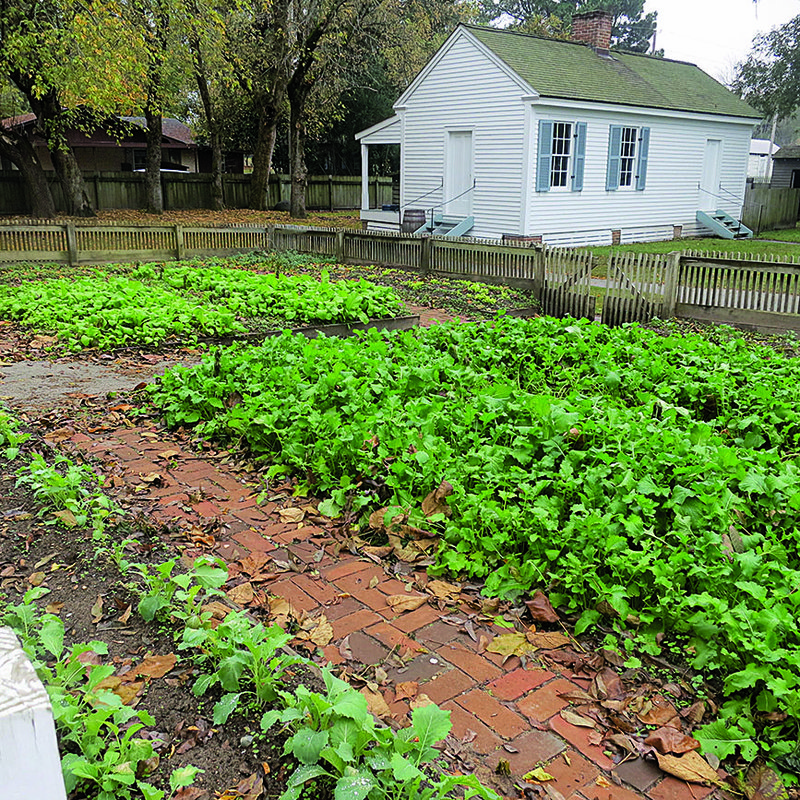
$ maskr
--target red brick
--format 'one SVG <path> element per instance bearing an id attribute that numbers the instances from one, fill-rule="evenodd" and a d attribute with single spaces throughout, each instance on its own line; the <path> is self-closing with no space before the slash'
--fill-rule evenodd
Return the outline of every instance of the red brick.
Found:
<path id="1" fill-rule="evenodd" d="M 517 776 L 521 776 L 533 768 L 536 764 L 550 760 L 565 748 L 565 744 L 561 739 L 546 731 L 530 730 L 513 739 L 510 743 L 518 752 L 511 753 L 502 748 L 496 751 L 489 757 L 488 764 L 494 770 L 500 760 L 508 761 L 512 774 Z"/>
<path id="2" fill-rule="evenodd" d="M 405 650 L 410 650 L 413 652 L 424 652 L 427 648 L 409 637 L 403 632 L 386 622 L 382 622 L 367 628 L 366 633 L 382 642 L 389 647 L 401 653 Z"/>
<path id="3" fill-rule="evenodd" d="M 342 599 L 337 596 L 333 602 L 326 605 L 325 610 L 326 617 L 330 621 L 347 616 L 361 610 L 364 606 L 351 597 L 347 597 Z"/>
<path id="4" fill-rule="evenodd" d="M 541 688 L 527 695 L 517 702 L 517 706 L 523 714 L 531 719 L 541 722 L 551 717 L 570 703 L 559 696 L 560 693 L 575 691 L 577 687 L 568 681 L 560 678 L 547 684 Z"/>
<path id="5" fill-rule="evenodd" d="M 670 776 L 668 776 L 653 788 L 648 791 L 648 796 L 654 800 L 701 800 L 712 792 L 713 787 L 707 787 L 697 784 L 689 784 Z"/>
<path id="6" fill-rule="evenodd" d="M 457 696 L 474 687 L 476 682 L 459 669 L 452 669 L 419 686 L 419 692 L 426 694 L 436 703 L 440 704 Z"/>
<path id="7" fill-rule="evenodd" d="M 474 714 L 492 730 L 507 739 L 511 739 L 528 730 L 529 726 L 522 718 L 501 704 L 487 693 L 479 689 L 475 689 L 459 698 L 455 701 L 464 708 Z"/>
<path id="8" fill-rule="evenodd" d="M 322 649 L 327 662 L 334 665 L 338 665 L 344 663 L 344 661 L 338 649 L 335 645 L 329 645 Z"/>
<path id="9" fill-rule="evenodd" d="M 376 584 L 385 578 L 385 572 L 382 567 L 374 564 L 365 569 L 333 579 L 327 576 L 329 580 L 333 580 L 340 589 L 353 595 L 360 599 L 360 593 L 371 588 L 374 592 L 374 587 L 369 585 L 374 582 Z M 373 580 L 377 578 L 377 582 Z"/>
<path id="10" fill-rule="evenodd" d="M 362 630 L 382 619 L 369 609 L 362 609 L 353 613 L 331 621 L 334 632 L 334 638 L 337 640 L 341 639 L 358 630 Z"/>
<path id="11" fill-rule="evenodd" d="M 438 621 L 418 631 L 416 635 L 419 640 L 432 646 L 448 644 L 457 638 L 461 638 L 457 627 L 448 624 L 444 622 Z"/>
<path id="12" fill-rule="evenodd" d="M 520 668 L 507 673 L 489 684 L 487 688 L 491 691 L 493 695 L 503 700 L 514 700 L 530 690 L 539 686 L 554 677 L 553 673 L 542 670 L 529 670 Z"/>
<path id="13" fill-rule="evenodd" d="M 478 753 L 486 755 L 493 752 L 502 744 L 502 740 L 472 714 L 464 710 L 453 701 L 449 701 L 442 705 L 443 709 L 451 711 L 452 734 L 461 739 L 466 738 L 471 730 L 477 735 L 471 741 L 471 747 Z"/>
<path id="14" fill-rule="evenodd" d="M 297 574 L 291 577 L 291 581 L 321 604 L 326 605 L 334 602 L 337 596 L 335 589 L 325 581 L 321 580 L 315 580 L 304 574 Z"/>
<path id="15" fill-rule="evenodd" d="M 270 594 L 286 599 L 291 605 L 298 609 L 306 611 L 311 611 L 317 608 L 319 604 L 317 600 L 308 595 L 305 591 L 295 584 L 292 578 L 288 578 L 275 582 L 270 588 Z"/>
<path id="16" fill-rule="evenodd" d="M 195 512 L 206 518 L 216 518 L 223 515 L 222 510 L 215 504 L 206 500 L 204 500 L 191 506 Z"/>
<path id="17" fill-rule="evenodd" d="M 406 585 L 395 579 L 390 579 L 381 580 L 375 588 L 387 595 L 407 594 Z"/>
<path id="18" fill-rule="evenodd" d="M 214 548 L 215 553 L 227 562 L 233 562 L 238 561 L 250 554 L 249 550 L 234 542 L 219 542 Z"/>
<path id="19" fill-rule="evenodd" d="M 404 632 L 409 633 L 425 626 L 439 618 L 441 612 L 426 604 L 413 611 L 402 614 L 391 622 L 393 625 Z"/>
<path id="20" fill-rule="evenodd" d="M 569 750 L 555 758 L 544 766 L 545 771 L 554 777 L 554 782 L 547 782 L 565 797 L 569 798 L 574 792 L 579 791 L 582 787 L 596 779 L 600 772 L 596 766 L 573 750 Z"/>
<path id="21" fill-rule="evenodd" d="M 496 679 L 500 674 L 500 670 L 485 659 L 459 644 L 448 644 L 441 647 L 437 652 L 446 660 L 462 669 L 477 683 Z"/>
<path id="22" fill-rule="evenodd" d="M 641 795 L 635 792 L 610 782 L 603 775 L 603 782 L 612 784 L 609 786 L 604 786 L 598 785 L 597 780 L 593 783 L 587 785 L 581 790 L 581 794 L 588 800 L 641 800 Z"/>
<path id="23" fill-rule="evenodd" d="M 384 618 L 389 618 L 394 616 L 394 612 L 386 601 L 386 596 L 375 589 L 370 589 L 367 588 L 350 594 L 363 604 L 370 607 L 374 611 L 378 613 Z"/>
<path id="24" fill-rule="evenodd" d="M 237 542 L 252 552 L 267 553 L 275 549 L 275 545 L 263 537 L 255 531 L 249 529 L 236 534 L 232 538 Z"/>
<path id="25" fill-rule="evenodd" d="M 354 574 L 368 569 L 372 566 L 371 562 L 360 560 L 353 558 L 348 558 L 345 560 L 340 560 L 337 564 L 332 567 L 320 570 L 327 580 L 334 581 L 340 578 Z"/>
<path id="26" fill-rule="evenodd" d="M 614 764 L 613 760 L 604 753 L 602 747 L 589 743 L 589 735 L 594 730 L 572 725 L 564 720 L 560 715 L 555 715 L 549 722 L 551 728 L 564 738 L 586 757 L 603 769 L 609 770 L 613 768 Z"/>

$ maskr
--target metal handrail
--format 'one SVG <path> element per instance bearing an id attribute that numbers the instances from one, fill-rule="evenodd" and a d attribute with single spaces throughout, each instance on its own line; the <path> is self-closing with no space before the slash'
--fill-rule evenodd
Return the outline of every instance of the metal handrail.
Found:
<path id="1" fill-rule="evenodd" d="M 434 225 L 434 212 L 436 208 L 442 208 L 451 202 L 467 194 L 475 189 L 477 184 L 476 179 L 473 179 L 473 183 L 471 187 L 457 195 L 429 208 L 431 217 L 430 220 L 431 229 Z"/>

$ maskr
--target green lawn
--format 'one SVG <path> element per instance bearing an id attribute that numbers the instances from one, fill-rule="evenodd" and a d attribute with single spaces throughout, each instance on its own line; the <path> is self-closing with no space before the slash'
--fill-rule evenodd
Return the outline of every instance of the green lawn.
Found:
<path id="1" fill-rule="evenodd" d="M 800 243 L 800 226 L 796 226 L 795 228 L 767 231 L 762 232 L 758 237 L 760 239 L 769 239 L 790 242 Z"/>

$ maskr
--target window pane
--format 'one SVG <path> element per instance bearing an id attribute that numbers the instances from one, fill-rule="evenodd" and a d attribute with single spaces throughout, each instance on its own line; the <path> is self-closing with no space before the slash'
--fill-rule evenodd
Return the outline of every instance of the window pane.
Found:
<path id="1" fill-rule="evenodd" d="M 571 150 L 572 128 L 572 123 L 553 123 L 553 129 L 551 171 L 551 187 L 564 187 L 568 185 L 569 162 Z"/>
<path id="2" fill-rule="evenodd" d="M 631 186 L 633 183 L 635 158 L 636 154 L 636 147 L 638 136 L 638 128 L 626 127 L 622 129 L 620 160 L 620 186 Z"/>

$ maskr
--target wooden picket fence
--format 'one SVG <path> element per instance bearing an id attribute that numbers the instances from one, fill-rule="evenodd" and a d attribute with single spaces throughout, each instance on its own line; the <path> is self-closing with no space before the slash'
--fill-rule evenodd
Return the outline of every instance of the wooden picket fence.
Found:
<path id="1" fill-rule="evenodd" d="M 609 258 L 606 282 L 591 278 L 598 259 L 589 251 L 551 248 L 522 241 L 499 241 L 299 226 L 201 226 L 96 223 L 20 224 L 0 224 L 0 264 L 18 262 L 82 264 L 162 260 L 229 255 L 242 252 L 288 250 L 332 257 L 341 262 L 395 266 L 437 276 L 511 286 L 530 291 L 547 315 L 595 318 L 598 299 L 605 289 L 601 315 L 602 322 L 613 325 L 675 316 L 705 322 L 720 322 L 766 330 L 800 330 L 800 257 L 746 257 L 741 254 L 684 251 L 665 255 L 613 252 Z"/>

